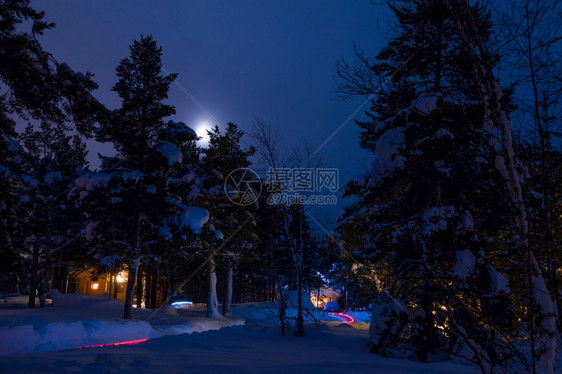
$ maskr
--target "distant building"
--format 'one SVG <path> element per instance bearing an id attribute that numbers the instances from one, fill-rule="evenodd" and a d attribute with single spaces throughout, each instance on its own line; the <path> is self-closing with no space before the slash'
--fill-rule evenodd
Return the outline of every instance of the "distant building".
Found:
<path id="1" fill-rule="evenodd" d="M 310 296 L 311 301 L 314 306 L 318 308 L 323 308 L 327 301 L 338 301 L 340 294 L 336 291 L 331 288 L 327 287 L 323 287 L 317 290 L 311 291 Z"/>
<path id="2" fill-rule="evenodd" d="M 69 275 L 68 283 L 66 293 L 73 293 L 102 296 L 105 293 L 113 298 L 125 301 L 126 289 L 128 274 L 127 270 L 113 273 L 105 273 L 96 275 L 94 269 L 89 269 L 80 271 L 74 274 Z M 162 305 L 166 299 L 166 290 L 158 283 L 156 290 L 156 307 Z M 146 295 L 146 284 L 145 277 L 143 277 L 142 298 L 144 307 L 144 299 Z M 137 287 L 135 283 L 133 305 L 137 306 Z"/>
<path id="3" fill-rule="evenodd" d="M 114 298 L 124 301 L 125 297 L 127 278 L 127 274 L 123 271 L 113 275 L 109 273 L 95 276 L 93 270 L 85 270 L 74 275 L 70 275 L 68 284 L 67 293 L 75 293 L 100 296 L 105 293 Z"/>

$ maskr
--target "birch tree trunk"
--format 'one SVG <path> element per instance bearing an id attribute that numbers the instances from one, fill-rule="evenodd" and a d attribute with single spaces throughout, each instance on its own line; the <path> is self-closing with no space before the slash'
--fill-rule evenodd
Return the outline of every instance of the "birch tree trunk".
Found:
<path id="1" fill-rule="evenodd" d="M 511 122 L 502 110 L 500 100 L 503 95 L 502 89 L 495 79 L 481 39 L 478 34 L 478 28 L 474 23 L 471 13 L 469 0 L 464 0 L 463 4 L 464 8 L 462 13 L 466 15 L 463 19 L 459 18 L 448 0 L 443 0 L 455 22 L 457 30 L 472 58 L 474 67 L 479 83 L 480 93 L 485 115 L 484 122 L 486 130 L 489 136 L 489 145 L 496 154 L 495 167 L 503 179 L 515 212 L 515 222 L 518 232 L 520 253 L 526 260 L 526 267 L 531 304 L 530 312 L 533 313 L 531 323 L 532 364 L 533 372 L 554 372 L 556 360 L 556 319 L 554 311 L 554 305 L 541 270 L 529 245 L 528 238 L 529 233 L 526 208 L 524 203 L 520 178 L 516 165 L 513 143 Z M 501 142 L 494 133 L 494 129 L 500 132 Z M 476 39 L 476 46 L 470 41 Z"/>
<path id="2" fill-rule="evenodd" d="M 216 267 L 214 255 L 210 253 L 208 261 L 208 287 L 207 310 L 207 317 L 213 318 L 219 315 L 218 308 L 217 292 L 216 289 L 217 284 Z"/>
<path id="3" fill-rule="evenodd" d="M 37 276 L 39 257 L 39 247 L 35 244 L 33 244 L 32 255 L 32 262 L 30 282 L 30 288 L 29 293 L 30 291 L 28 302 L 28 308 L 35 308 L 35 300 L 37 284 Z"/>

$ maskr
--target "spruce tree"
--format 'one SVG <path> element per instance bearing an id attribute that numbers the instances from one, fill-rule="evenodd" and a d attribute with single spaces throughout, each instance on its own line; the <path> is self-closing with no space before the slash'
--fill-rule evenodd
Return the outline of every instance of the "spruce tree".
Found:
<path id="1" fill-rule="evenodd" d="M 46 121 L 53 124 L 72 123 L 80 133 L 90 134 L 94 122 L 103 117 L 105 111 L 103 107 L 89 92 L 97 87 L 90 73 L 83 74 L 73 71 L 68 65 L 57 61 L 55 57 L 43 48 L 38 37 L 55 26 L 45 19 L 45 14 L 32 8 L 29 0 L 11 0 L 0 3 L 0 182 L 0 255 L 7 260 L 3 263 L 22 268 L 21 263 L 22 239 L 25 235 L 23 225 L 19 225 L 20 218 L 26 214 L 19 196 L 26 194 L 25 189 L 29 187 L 23 172 L 24 149 L 16 141 L 15 118 L 37 121 Z"/>
<path id="2" fill-rule="evenodd" d="M 205 174 L 205 185 L 208 192 L 205 204 L 210 213 L 213 227 L 220 232 L 219 237 L 230 237 L 235 234 L 228 242 L 221 243 L 221 250 L 220 257 L 216 258 L 214 251 L 208 254 L 210 267 L 209 272 L 213 272 L 213 265 L 218 258 L 225 258 L 223 262 L 225 270 L 225 277 L 223 301 L 223 314 L 229 314 L 232 297 L 232 288 L 233 268 L 236 257 L 240 255 L 241 249 L 249 243 L 254 222 L 253 216 L 247 207 L 235 205 L 227 199 L 226 192 L 238 187 L 232 185 L 233 179 L 226 178 L 238 169 L 249 167 L 250 163 L 249 158 L 256 152 L 253 147 L 244 148 L 240 141 L 245 132 L 239 129 L 237 125 L 229 122 L 223 134 L 217 125 L 209 133 L 210 138 L 208 147 L 203 149 L 202 167 Z M 209 315 L 216 314 L 216 310 L 211 309 L 207 311 Z M 214 295 L 217 291 L 211 289 L 209 294 Z M 211 279 L 216 275 L 210 274 Z"/>
<path id="3" fill-rule="evenodd" d="M 360 265 L 375 270 L 377 277 L 393 301 L 381 296 L 387 307 L 374 309 L 371 337 L 375 353 L 398 355 L 410 351 L 422 362 L 433 358 L 441 351 L 455 353 L 459 344 L 471 347 L 473 359 L 485 370 L 503 361 L 508 350 L 498 331 L 513 330 L 511 291 L 507 278 L 495 268 L 495 259 L 508 248 L 497 239 L 508 230 L 505 215 L 509 213 L 508 203 L 501 187 L 501 179 L 494 169 L 495 155 L 481 139 L 485 131 L 478 83 L 465 50 L 457 38 L 454 19 L 440 1 L 390 1 L 390 6 L 398 22 L 396 34 L 372 61 L 359 52 L 357 65 L 340 64 L 338 68 L 340 89 L 345 94 L 375 94 L 368 114 L 369 120 L 358 123 L 361 128 L 361 145 L 375 154 L 370 169 L 362 181 L 349 182 L 346 194 L 358 196 L 359 201 L 348 208 L 339 228 L 340 235 Z M 490 36 L 490 19 L 481 8 L 475 6 L 471 8 L 476 25 L 485 38 Z"/>
<path id="4" fill-rule="evenodd" d="M 38 37 L 50 29 L 54 28 L 54 23 L 44 20 L 45 14 L 32 8 L 29 0 L 9 0 L 2 3 L 0 7 L 0 52 L 0 80 L 3 84 L 0 94 L 0 141 L 7 135 L 13 136 L 13 121 L 7 117 L 12 114 L 25 118 L 39 119 L 57 123 L 72 121 L 80 132 L 87 134 L 92 131 L 93 123 L 102 117 L 105 111 L 103 106 L 89 93 L 98 86 L 92 79 L 93 75 L 89 73 L 84 74 L 73 71 L 67 64 L 58 62 L 54 56 L 42 48 Z M 5 142 L 0 142 L 0 149 L 5 148 Z"/>
<path id="5" fill-rule="evenodd" d="M 54 125 L 43 121 L 37 131 L 29 124 L 20 138 L 24 149 L 22 167 L 25 184 L 21 191 L 22 206 L 25 212 L 18 219 L 21 226 L 25 228 L 26 236 L 25 242 L 31 254 L 31 290 L 35 290 L 41 280 L 56 274 L 56 288 L 62 288 L 66 279 L 68 261 L 79 258 L 81 246 L 80 233 L 82 228 L 80 224 L 80 212 L 67 197 L 75 179 L 87 166 L 86 157 L 87 153 L 85 144 L 78 135 L 68 135 L 69 127 L 63 124 Z M 35 304 L 35 292 L 30 292 L 29 307 L 33 308 Z"/>

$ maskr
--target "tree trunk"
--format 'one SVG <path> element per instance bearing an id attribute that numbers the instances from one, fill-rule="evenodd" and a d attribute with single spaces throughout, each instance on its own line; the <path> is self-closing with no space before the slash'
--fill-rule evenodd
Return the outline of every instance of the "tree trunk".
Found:
<path id="1" fill-rule="evenodd" d="M 226 268 L 225 287 L 223 301 L 223 306 L 222 315 L 230 315 L 230 309 L 232 298 L 233 286 L 232 288 L 233 272 L 233 263 L 231 257 L 227 257 L 226 264 Z"/>
<path id="2" fill-rule="evenodd" d="M 140 309 L 142 307 L 143 287 L 143 275 L 140 264 L 137 272 L 136 285 L 137 283 L 136 294 L 136 307 Z"/>
<path id="3" fill-rule="evenodd" d="M 279 305 L 279 313 L 278 315 L 280 323 L 281 329 L 281 336 L 284 337 L 285 335 L 285 325 L 286 315 L 287 301 L 284 294 L 283 295 L 283 291 L 280 280 L 277 276 L 277 285 L 279 292 L 277 299 L 277 301 Z"/>
<path id="4" fill-rule="evenodd" d="M 61 263 L 62 261 L 60 252 L 55 255 L 56 260 L 55 261 L 54 271 L 53 278 L 53 288 L 57 289 L 58 290 L 62 293 L 63 293 L 61 285 L 62 285 L 62 265 Z"/>
<path id="5" fill-rule="evenodd" d="M 559 332 L 562 327 L 560 321 L 562 310 L 558 290 L 558 282 L 556 274 L 557 265 L 556 254 L 553 249 L 552 236 L 552 227 L 550 217 L 549 183 L 551 174 L 547 168 L 550 143 L 550 134 L 548 130 L 548 102 L 545 97 L 543 109 L 545 113 L 544 124 L 541 114 L 541 102 L 538 91 L 537 73 L 534 55 L 534 47 L 532 33 L 533 29 L 538 26 L 532 20 L 533 16 L 530 10 L 528 1 L 525 1 L 525 27 L 524 31 L 526 43 L 525 50 L 527 57 L 527 63 L 529 67 L 529 75 L 531 79 L 533 96 L 534 118 L 539 135 L 540 151 L 540 170 L 542 193 L 542 207 L 544 215 L 544 221 L 541 223 L 545 226 L 546 233 L 547 263 L 548 271 L 546 275 L 546 281 L 547 285 L 551 291 L 555 302 L 558 308 L 558 318 Z M 543 96 L 547 96 L 544 91 Z"/>
<path id="6" fill-rule="evenodd" d="M 152 266 L 148 265 L 146 266 L 145 275 L 145 279 L 146 277 L 145 284 L 145 296 L 144 301 L 145 299 L 145 308 L 149 309 L 150 308 L 150 304 L 152 287 Z"/>
<path id="7" fill-rule="evenodd" d="M 125 301 L 124 310 L 124 319 L 132 319 L 132 311 L 134 291 L 135 281 L 137 276 L 137 272 L 140 260 L 137 258 L 131 262 L 128 273 Z"/>
<path id="8" fill-rule="evenodd" d="M 297 269 L 297 295 L 298 299 L 297 304 L 297 328 L 295 334 L 296 336 L 300 337 L 304 336 L 304 322 L 302 306 L 302 284 L 301 277 L 302 279 L 301 269 Z"/>
<path id="9" fill-rule="evenodd" d="M 32 263 L 31 272 L 30 287 L 30 291 L 28 303 L 28 308 L 35 308 L 35 300 L 37 284 L 37 276 L 39 256 L 39 248 L 37 245 L 33 245 L 32 254 Z"/>
<path id="10" fill-rule="evenodd" d="M 61 265 L 60 276 L 60 288 L 58 289 L 61 293 L 65 294 L 67 293 L 68 275 L 68 265 L 69 264 L 65 263 Z"/>
<path id="11" fill-rule="evenodd" d="M 218 310 L 218 306 L 216 286 L 217 286 L 216 267 L 214 256 L 210 253 L 208 263 L 208 286 L 207 309 L 207 317 L 215 317 L 219 315 Z"/>
<path id="12" fill-rule="evenodd" d="M 118 291 L 118 280 L 119 272 L 114 272 L 112 277 L 113 281 L 112 280 L 111 298 L 116 299 L 117 299 Z"/>
<path id="13" fill-rule="evenodd" d="M 111 270 L 109 274 L 109 284 L 108 289 L 107 291 L 110 298 L 114 297 L 113 296 L 113 281 L 114 283 L 113 274 L 113 270 Z"/>
<path id="14" fill-rule="evenodd" d="M 157 307 L 157 296 L 158 276 L 158 270 L 156 265 L 155 264 L 152 268 L 151 284 L 150 303 L 150 308 L 152 309 L 156 309 Z"/>

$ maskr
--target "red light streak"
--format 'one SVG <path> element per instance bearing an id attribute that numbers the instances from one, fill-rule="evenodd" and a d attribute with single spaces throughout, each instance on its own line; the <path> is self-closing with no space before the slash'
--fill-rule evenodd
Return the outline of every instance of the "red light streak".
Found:
<path id="1" fill-rule="evenodd" d="M 355 323 L 356 321 L 352 316 L 342 313 L 340 313 L 330 312 L 330 314 L 338 315 L 339 316 L 346 319 L 347 320 L 343 322 L 345 323 Z"/>
<path id="2" fill-rule="evenodd" d="M 133 340 L 118 342 L 102 344 L 89 345 L 80 347 L 80 349 L 85 348 L 91 348 L 109 346 L 128 345 L 133 345 L 141 343 L 149 340 L 149 338 L 144 338 L 146 339 L 141 339 Z"/>

